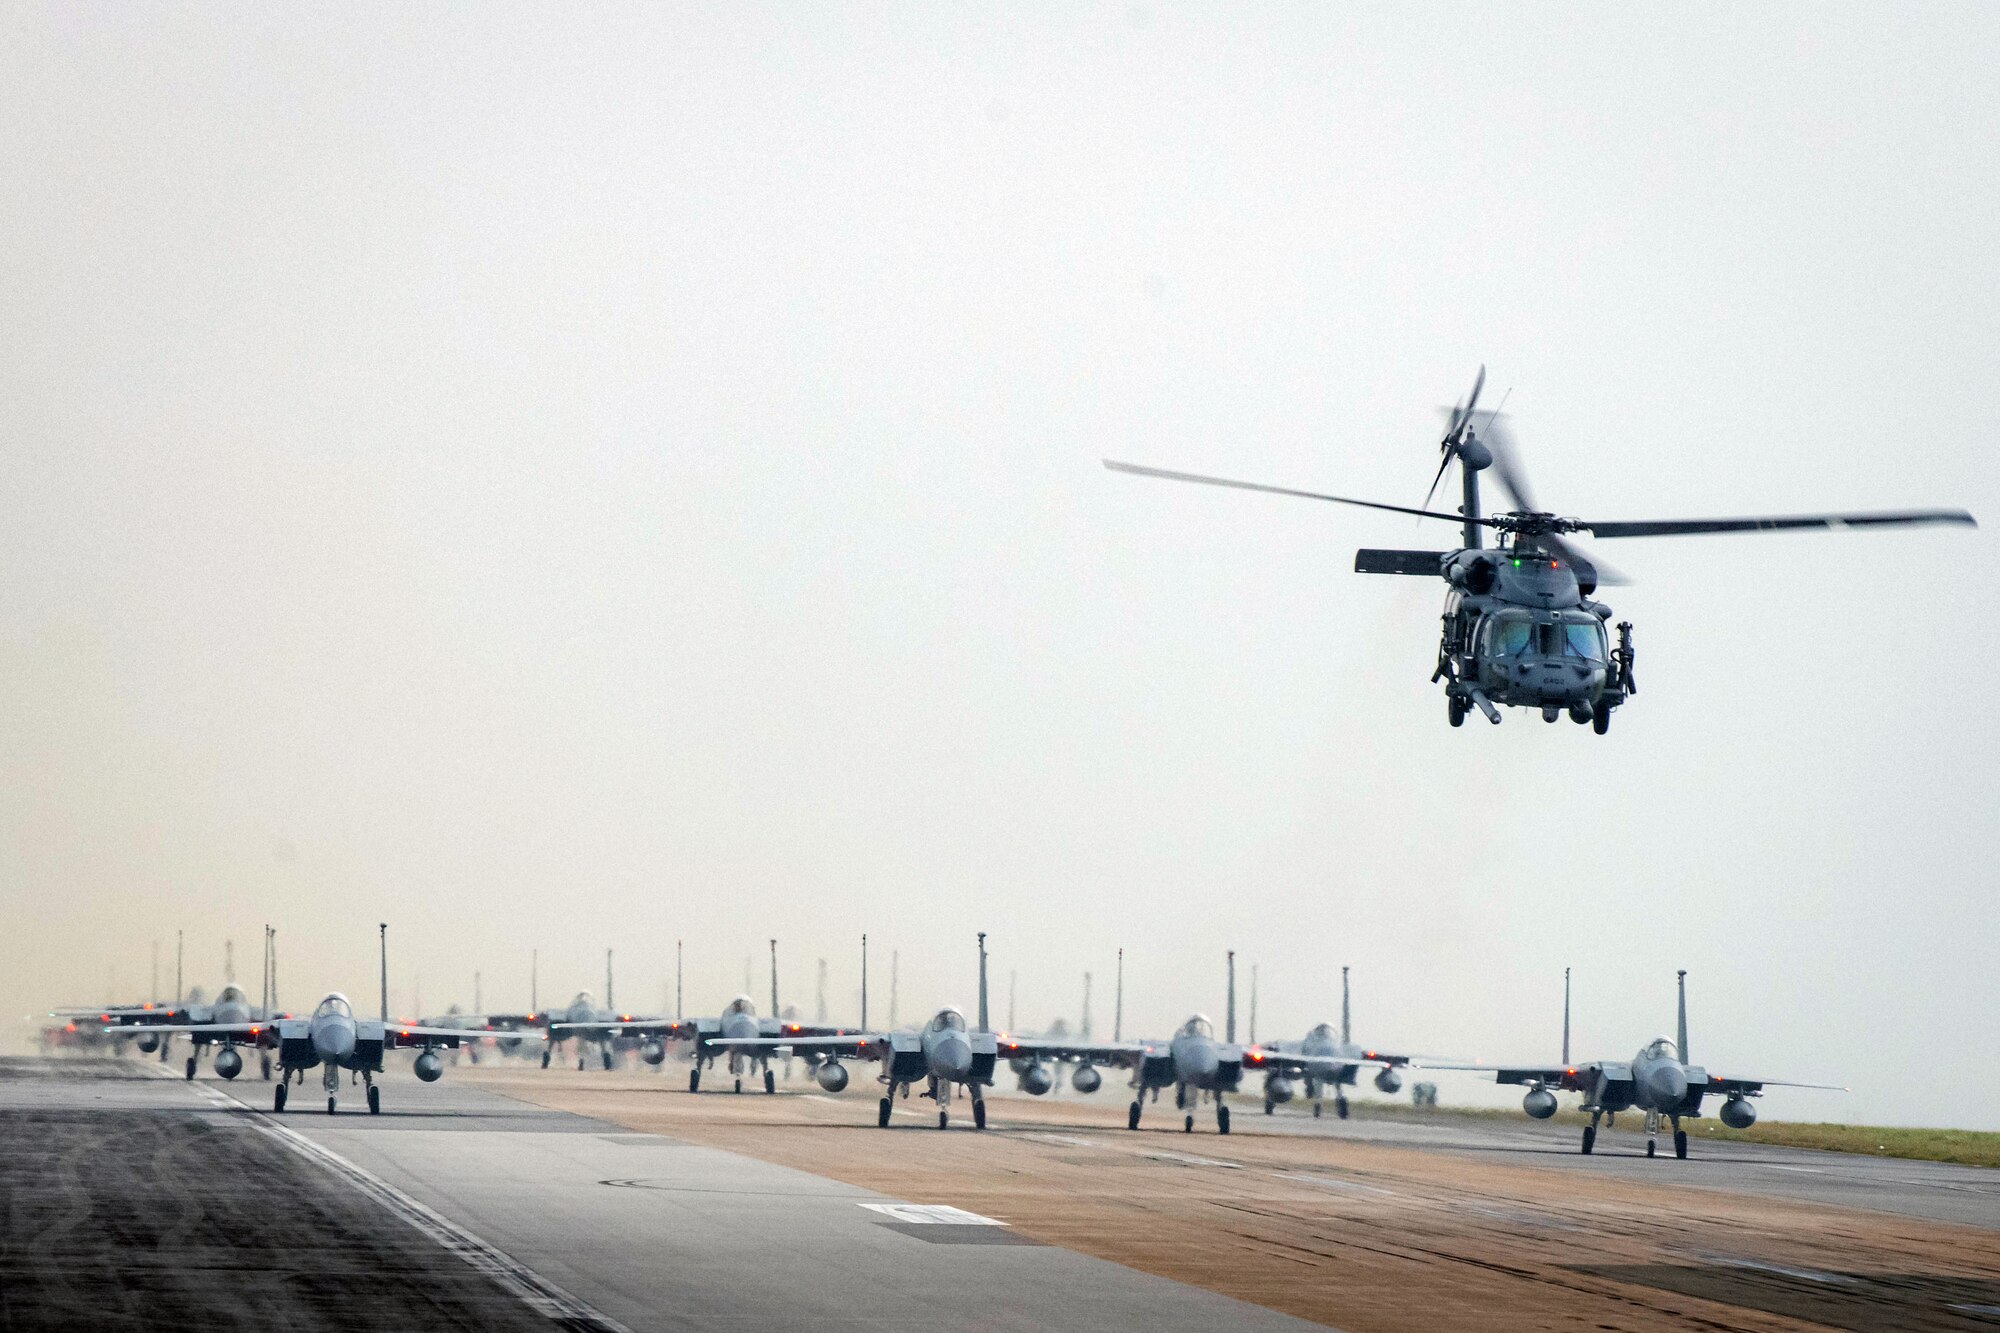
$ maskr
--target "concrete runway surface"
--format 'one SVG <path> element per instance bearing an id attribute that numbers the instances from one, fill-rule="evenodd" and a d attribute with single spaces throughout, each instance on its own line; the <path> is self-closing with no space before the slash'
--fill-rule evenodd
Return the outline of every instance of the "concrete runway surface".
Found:
<path id="1" fill-rule="evenodd" d="M 903 1206 L 941 1201 L 902 1198 L 709 1147 L 530 1105 L 448 1076 L 430 1087 L 395 1069 L 384 1079 L 384 1114 L 373 1117 L 350 1091 L 338 1116 L 326 1115 L 310 1081 L 284 1116 L 268 1115 L 271 1084 L 162 1077 L 160 1065 L 142 1060 L 0 1060 L 0 1175 L 7 1199 L 0 1251 L 0 1328 L 587 1329 L 1288 1329 L 1309 1327 L 1294 1318 L 952 1214 Z"/>

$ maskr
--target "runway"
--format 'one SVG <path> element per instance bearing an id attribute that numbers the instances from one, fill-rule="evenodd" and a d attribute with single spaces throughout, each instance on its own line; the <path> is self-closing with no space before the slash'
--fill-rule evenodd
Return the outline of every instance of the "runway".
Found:
<path id="1" fill-rule="evenodd" d="M 1311 1326 L 1282 1314 L 1043 1242 L 1005 1226 L 906 1206 L 943 1202 L 882 1192 L 668 1136 L 642 1134 L 469 1086 L 458 1069 L 428 1087 L 394 1069 L 384 1080 L 384 1114 L 369 1117 L 355 1092 L 345 1090 L 342 1114 L 326 1116 L 310 1082 L 283 1116 L 268 1115 L 270 1084 L 166 1077 L 149 1061 L 0 1061 L 0 1171 L 9 1200 L 0 1270 L 0 1323 L 9 1328 L 633 1329 L 733 1328 L 1286 1330 Z"/>

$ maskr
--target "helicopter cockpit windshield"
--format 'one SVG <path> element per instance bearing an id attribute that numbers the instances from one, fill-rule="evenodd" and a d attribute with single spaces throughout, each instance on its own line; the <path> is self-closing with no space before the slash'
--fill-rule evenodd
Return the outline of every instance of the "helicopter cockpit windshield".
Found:
<path id="1" fill-rule="evenodd" d="M 1525 657 L 1566 658 L 1601 664 L 1608 659 L 1608 645 L 1602 624 L 1595 616 L 1581 612 L 1565 613 L 1538 621 L 1532 614 L 1524 612 L 1503 612 L 1490 617 L 1485 632 L 1486 652 L 1495 657 Z"/>

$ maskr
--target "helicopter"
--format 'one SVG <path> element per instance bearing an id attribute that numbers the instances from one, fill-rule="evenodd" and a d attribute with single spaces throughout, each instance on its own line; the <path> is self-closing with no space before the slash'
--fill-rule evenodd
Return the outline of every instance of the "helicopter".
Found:
<path id="1" fill-rule="evenodd" d="M 1568 538 L 1579 532 L 1610 538 L 1946 524 L 1978 526 L 1967 510 L 1937 509 L 1733 518 L 1605 521 L 1559 516 L 1537 505 L 1500 410 L 1481 413 L 1477 404 L 1487 376 L 1482 365 L 1467 399 L 1449 410 L 1438 471 L 1422 507 L 1411 507 L 1232 479 L 1175 471 L 1106 459 L 1107 469 L 1143 476 L 1354 505 L 1461 524 L 1463 548 L 1451 551 L 1363 549 L 1356 554 L 1356 573 L 1440 577 L 1448 584 L 1437 663 L 1431 683 L 1444 682 L 1449 723 L 1458 728 L 1475 706 L 1495 726 L 1503 706 L 1539 710 L 1547 723 L 1564 715 L 1604 736 L 1613 712 L 1637 694 L 1631 621 L 1618 622 L 1615 647 L 1607 632 L 1613 609 L 1593 597 L 1598 588 L 1628 582 Z M 1435 511 L 1429 507 L 1452 464 L 1460 467 L 1462 498 L 1458 514 Z M 1487 516 L 1481 510 L 1479 477 L 1490 468 L 1513 508 Z M 1489 530 L 1496 540 L 1491 549 L 1482 540 Z"/>

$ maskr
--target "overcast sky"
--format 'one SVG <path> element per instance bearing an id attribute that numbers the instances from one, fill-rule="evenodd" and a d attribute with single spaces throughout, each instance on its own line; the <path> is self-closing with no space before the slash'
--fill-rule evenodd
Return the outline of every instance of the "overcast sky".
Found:
<path id="1" fill-rule="evenodd" d="M 1089 969 L 1107 1030 L 1115 950 L 1126 947 L 1128 1036 L 1222 1009 L 1222 950 L 1261 968 L 1259 1036 L 1292 1036 L 1338 1009 L 1338 966 L 1353 964 L 1360 1040 L 1454 1056 L 1555 1058 L 1563 966 L 1577 969 L 1577 1055 L 1622 1059 L 1673 1022 L 1673 970 L 1690 969 L 1693 1055 L 1720 1073 L 1854 1083 L 1850 1096 L 1775 1092 L 1767 1117 L 2000 1127 L 2000 932 L 1993 917 L 2000 412 L 2000 11 L 1983 5 L 691 7 L 91 5 L 0 10 L 0 1006 L 11 1024 L 54 1003 L 140 995 L 184 928 L 192 983 L 216 986 L 228 937 L 253 988 L 261 924 L 278 927 L 286 1001 L 373 991 L 374 923 L 389 920 L 398 1002 L 522 1004 L 537 947 L 543 1001 L 602 984 L 603 948 L 619 948 L 620 1005 L 658 1007 L 686 939 L 688 1010 L 713 1013 L 779 936 L 788 1000 L 810 1009 L 814 959 L 831 960 L 835 1008 L 851 1015 L 860 932 L 876 942 L 875 1019 L 899 950 L 902 1015 L 975 996 L 974 931 L 992 932 L 998 1019 L 1014 971 L 1023 1026 L 1074 1013 Z M 1445 524 L 1107 474 L 1104 455 L 1416 504 L 1432 475 L 1438 420 L 1486 363 L 1546 503 L 1583 517 L 1634 518 L 1947 504 L 1972 508 L 1985 529 L 1599 542 L 1637 582 L 1607 598 L 1637 626 L 1639 694 L 1605 737 L 1521 712 L 1451 730 L 1432 670 L 1441 585 L 1350 573 L 1356 546 L 1447 546 Z"/>

